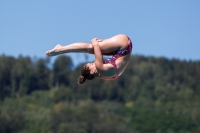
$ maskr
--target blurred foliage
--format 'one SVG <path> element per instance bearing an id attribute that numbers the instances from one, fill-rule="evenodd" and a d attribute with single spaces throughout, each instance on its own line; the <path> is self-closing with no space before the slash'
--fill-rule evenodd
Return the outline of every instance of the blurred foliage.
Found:
<path id="1" fill-rule="evenodd" d="M 49 66 L 50 58 L 38 59 L 34 61 L 29 57 L 18 56 L 18 58 L 2 55 L 0 58 L 0 132 L 3 133 L 90 133 L 200 133 L 200 61 L 184 61 L 173 59 L 138 56 L 132 56 L 130 63 L 125 71 L 117 80 L 111 81 L 103 81 L 100 79 L 89 81 L 82 85 L 77 85 L 77 79 L 80 74 L 81 64 L 73 69 L 73 63 L 70 57 L 66 56 L 58 56 L 51 68 Z"/>

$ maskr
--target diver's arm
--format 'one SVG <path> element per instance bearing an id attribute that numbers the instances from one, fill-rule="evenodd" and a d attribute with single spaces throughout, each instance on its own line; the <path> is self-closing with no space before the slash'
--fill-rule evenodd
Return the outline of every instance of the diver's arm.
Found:
<path id="1" fill-rule="evenodd" d="M 95 65 L 97 69 L 97 70 L 101 71 L 102 70 L 106 70 L 106 68 L 103 62 L 103 58 L 100 48 L 97 38 L 95 38 L 91 40 L 93 48 L 94 48 L 95 61 Z"/>

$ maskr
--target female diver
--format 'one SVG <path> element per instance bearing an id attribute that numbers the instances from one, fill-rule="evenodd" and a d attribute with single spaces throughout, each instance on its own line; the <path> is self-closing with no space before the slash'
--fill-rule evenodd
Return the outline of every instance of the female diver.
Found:
<path id="1" fill-rule="evenodd" d="M 83 84 L 87 78 L 89 80 L 96 78 L 94 77 L 98 77 L 104 80 L 113 80 L 119 77 L 124 71 L 128 64 L 129 63 L 132 49 L 132 43 L 129 37 L 123 34 L 119 34 L 110 38 L 102 40 L 95 38 L 91 40 L 91 44 L 84 43 L 80 42 L 71 44 L 70 45 L 62 46 L 59 44 L 55 46 L 55 48 L 46 52 L 46 55 L 50 56 L 54 56 L 60 54 L 73 52 L 77 52 L 93 54 L 95 55 L 95 62 L 91 63 L 86 63 L 82 68 L 81 72 L 81 76 L 79 76 L 78 81 L 79 84 Z M 112 55 L 112 58 L 110 58 L 104 61 L 102 55 Z"/>

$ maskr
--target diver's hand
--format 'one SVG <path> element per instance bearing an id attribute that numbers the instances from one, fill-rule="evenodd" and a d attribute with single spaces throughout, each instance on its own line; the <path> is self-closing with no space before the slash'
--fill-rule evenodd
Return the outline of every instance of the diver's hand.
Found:
<path id="1" fill-rule="evenodd" d="M 91 42 L 93 46 L 98 45 L 99 45 L 98 40 L 97 42 L 98 39 L 97 38 L 93 38 L 91 41 Z"/>
<path id="2" fill-rule="evenodd" d="M 97 40 L 98 42 L 102 42 L 104 40 L 98 39 Z"/>
<path id="3" fill-rule="evenodd" d="M 96 38 L 93 38 L 91 41 L 92 45 L 94 46 L 95 45 L 99 45 L 99 42 L 102 42 L 104 40 L 100 40 Z"/>

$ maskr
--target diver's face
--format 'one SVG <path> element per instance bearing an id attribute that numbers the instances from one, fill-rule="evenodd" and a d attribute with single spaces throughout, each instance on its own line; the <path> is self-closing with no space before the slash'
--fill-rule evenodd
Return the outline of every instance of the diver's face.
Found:
<path id="1" fill-rule="evenodd" d="M 96 70 L 96 67 L 94 63 L 87 63 L 86 65 L 88 68 L 89 66 L 90 74 L 94 74 Z"/>

